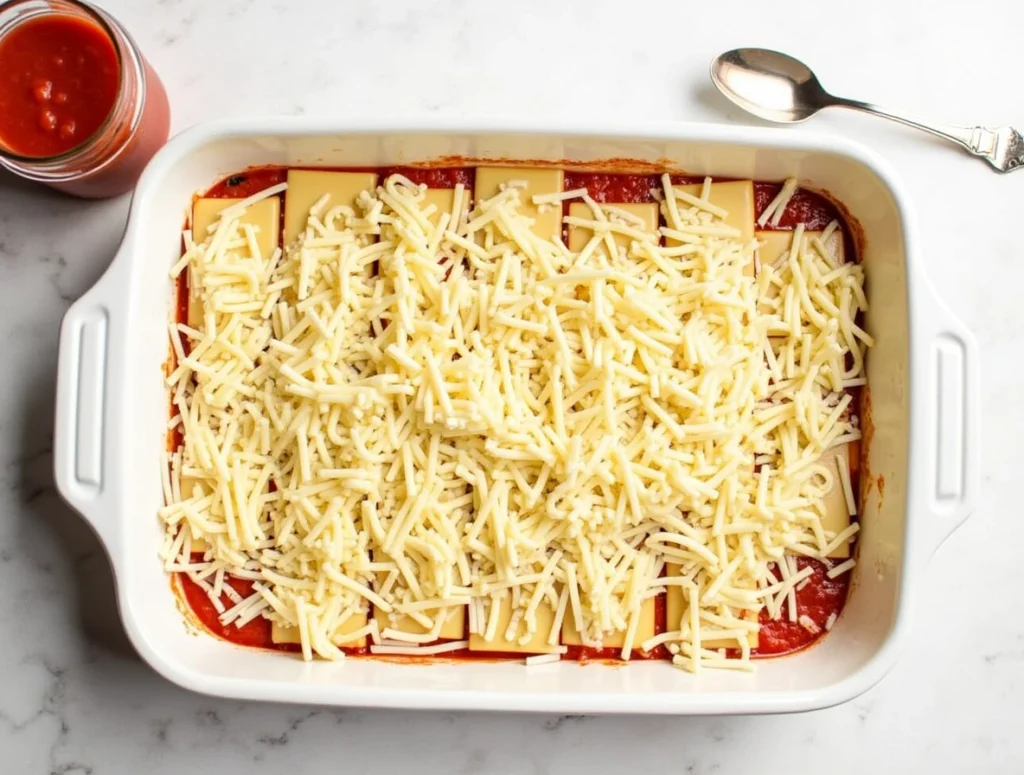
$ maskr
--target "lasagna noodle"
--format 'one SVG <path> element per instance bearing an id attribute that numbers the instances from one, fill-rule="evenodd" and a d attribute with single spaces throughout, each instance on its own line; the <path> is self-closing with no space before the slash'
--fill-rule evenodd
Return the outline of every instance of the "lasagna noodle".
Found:
<path id="1" fill-rule="evenodd" d="M 530 230 L 537 237 L 548 240 L 561 235 L 561 205 L 542 206 L 534 204 L 533 197 L 561 193 L 564 188 L 564 172 L 560 169 L 542 168 L 480 167 L 476 169 L 474 190 L 476 201 L 491 199 L 510 186 L 518 189 L 518 212 L 531 220 Z M 470 651 L 494 651 L 524 653 L 549 653 L 548 636 L 554 617 L 554 611 L 549 600 L 542 600 L 537 607 L 537 628 L 524 645 L 518 639 L 505 637 L 515 613 L 510 595 L 497 601 L 492 597 L 487 608 L 481 609 L 481 620 L 490 612 L 490 606 L 497 606 L 496 623 L 493 629 L 495 637 L 488 639 L 481 633 L 470 632 L 469 647 Z"/>
<path id="2" fill-rule="evenodd" d="M 481 167 L 476 169 L 475 184 L 475 200 L 487 200 L 494 196 L 507 186 L 513 186 L 521 190 L 519 212 L 533 221 L 532 230 L 535 235 L 541 238 L 551 240 L 556 234 L 560 237 L 562 232 L 561 209 L 559 205 L 549 206 L 537 205 L 532 202 L 534 196 L 563 192 L 564 184 L 564 173 L 561 169 L 549 168 Z"/>
<path id="3" fill-rule="evenodd" d="M 418 637 L 431 633 L 440 617 L 442 622 L 436 636 L 440 640 L 458 640 L 464 637 L 466 629 L 466 605 L 444 606 L 423 611 L 418 619 L 405 615 L 385 612 L 376 604 L 373 608 L 373 616 L 377 621 L 379 631 L 391 630 Z M 426 217 L 436 227 L 445 213 L 451 215 L 456 203 L 456 190 L 450 189 L 426 188 L 423 192 L 422 209 L 426 212 L 432 210 Z M 462 192 L 462 210 L 449 220 L 459 221 L 461 213 L 468 210 L 470 192 Z M 377 574 L 375 587 L 379 592 L 386 583 L 386 574 Z M 385 561 L 391 560 L 381 547 L 375 546 L 374 555 Z M 406 586 L 396 574 L 396 582 L 400 588 Z M 430 620 L 430 627 L 423 622 Z"/>
<path id="4" fill-rule="evenodd" d="M 639 650 L 640 644 L 656 635 L 656 605 L 654 597 L 645 599 L 641 605 L 635 633 L 632 642 L 632 649 Z M 564 645 L 579 646 L 591 645 L 596 646 L 598 642 L 594 641 L 584 642 L 571 616 L 563 617 L 561 632 L 561 641 Z M 601 634 L 600 647 L 620 649 L 626 644 L 626 629 Z"/>
<path id="5" fill-rule="evenodd" d="M 606 203 L 597 206 L 609 217 L 651 235 L 657 241 L 658 217 L 657 205 L 652 203 Z M 595 235 L 592 229 L 582 226 L 570 225 L 568 232 L 568 246 L 571 251 L 578 253 L 584 250 L 588 242 Z M 569 217 L 593 221 L 595 217 L 591 206 L 581 202 L 572 202 L 569 207 Z M 632 239 L 627 234 L 613 233 L 612 238 L 618 250 L 624 252 L 628 250 Z M 606 253 L 606 245 L 602 242 L 595 247 L 599 252 Z M 623 213 L 636 221 L 626 220 L 622 217 Z"/>
<path id="6" fill-rule="evenodd" d="M 333 639 L 334 645 L 346 647 L 366 647 L 367 639 L 365 635 L 354 638 L 349 637 L 354 633 L 364 628 L 368 621 L 367 616 L 363 613 L 357 613 L 346 619 L 340 627 L 335 630 Z M 285 626 L 279 623 L 272 623 L 271 636 L 272 642 L 276 644 L 301 644 L 299 628 Z"/>
<path id="7" fill-rule="evenodd" d="M 238 217 L 239 223 L 251 226 L 255 231 L 255 240 L 264 261 L 269 261 L 279 242 L 280 226 L 280 199 L 273 195 L 250 206 Z M 220 220 L 220 212 L 244 200 L 237 198 L 199 198 L 194 202 L 191 221 L 193 240 L 199 244 L 209 237 L 211 227 Z M 199 287 L 202 281 L 201 267 L 193 263 L 189 278 L 189 288 L 187 322 L 192 327 L 201 329 L 204 325 L 204 311 Z"/>
<path id="8" fill-rule="evenodd" d="M 658 209 L 655 203 L 612 203 L 597 205 L 605 217 L 630 226 L 650 235 L 652 240 L 658 241 Z M 562 619 L 561 640 L 563 644 L 574 646 L 592 645 L 599 642 L 603 648 L 622 648 L 626 641 L 626 630 L 622 629 L 594 634 L 593 640 L 586 640 L 577 629 L 575 618 L 570 610 Z M 655 599 L 649 598 L 643 602 L 632 644 L 633 649 L 655 635 Z M 570 224 L 568 231 L 568 246 L 571 251 L 581 253 L 595 234 L 592 228 Z M 572 202 L 569 207 L 569 217 L 592 222 L 597 217 L 592 205 L 582 202 Z M 612 233 L 611 238 L 616 250 L 623 254 L 627 254 L 633 240 L 628 234 Z M 600 240 L 594 248 L 597 253 L 607 256 L 608 247 L 605 240 Z"/>
<path id="9" fill-rule="evenodd" d="M 728 213 L 719 221 L 725 225 L 738 230 L 737 240 L 742 244 L 748 243 L 754 238 L 755 222 L 754 181 L 742 180 L 740 181 L 712 182 L 707 201 L 712 205 Z M 701 197 L 703 184 L 681 184 L 673 186 L 675 189 L 693 197 Z M 679 244 L 677 239 L 666 238 L 666 244 L 670 246 Z M 677 207 L 682 208 L 691 207 L 685 202 L 679 201 Z"/>
<path id="10" fill-rule="evenodd" d="M 666 592 L 666 629 L 670 631 L 678 629 L 689 613 L 689 603 L 683 587 L 678 585 L 669 585 Z M 708 649 L 716 649 L 723 648 L 736 649 L 740 647 L 739 641 L 736 637 L 718 638 L 705 636 L 701 642 L 702 647 Z M 757 622 L 758 618 L 757 612 L 753 610 L 740 611 L 740 618 L 750 622 Z M 752 630 L 747 637 L 747 645 L 752 649 L 757 647 L 759 642 L 757 630 Z M 680 572 L 680 566 L 670 563 L 666 567 L 666 576 L 678 576 Z"/>
<path id="11" fill-rule="evenodd" d="M 828 449 L 821 456 L 820 464 L 831 473 L 831 481 L 822 500 L 823 513 L 821 519 L 821 525 L 823 529 L 837 535 L 850 527 L 851 519 L 839 472 L 836 467 L 841 460 L 846 462 L 850 473 L 853 463 L 858 459 L 856 442 L 846 444 Z M 762 267 L 777 265 L 791 250 L 794 233 L 790 231 L 757 231 L 755 236 L 759 245 L 758 259 Z M 802 232 L 803 249 L 813 250 L 816 239 L 838 266 L 845 262 L 844 242 L 842 232 L 836 229 L 826 243 L 821 242 L 824 233 L 819 231 Z M 852 539 L 843 542 L 827 555 L 829 559 L 845 559 L 850 557 Z M 774 293 L 772 298 L 779 299 Z"/>
<path id="12" fill-rule="evenodd" d="M 512 621 L 514 610 L 511 594 L 502 597 L 495 603 L 498 607 L 497 619 L 501 624 L 495 629 L 496 634 L 490 640 L 479 633 L 470 633 L 468 647 L 471 651 L 528 654 L 537 654 L 558 653 L 560 649 L 547 643 L 554 620 L 554 610 L 549 606 L 542 606 L 537 609 L 537 626 L 532 634 L 526 632 L 525 620 L 520 619 L 520 625 L 508 638 L 507 633 L 508 624 Z"/>
<path id="13" fill-rule="evenodd" d="M 290 169 L 287 175 L 288 188 L 285 199 L 284 232 L 284 243 L 289 246 L 305 231 L 311 207 L 327 195 L 327 207 L 344 207 L 355 211 L 357 198 L 361 192 L 371 191 L 376 187 L 378 176 L 372 172 L 343 172 Z"/>

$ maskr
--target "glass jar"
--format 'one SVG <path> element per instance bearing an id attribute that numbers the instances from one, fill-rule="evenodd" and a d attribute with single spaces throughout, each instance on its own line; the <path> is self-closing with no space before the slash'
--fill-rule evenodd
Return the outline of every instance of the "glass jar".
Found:
<path id="1" fill-rule="evenodd" d="M 20 155 L 0 141 L 0 165 L 25 178 L 43 183 L 61 191 L 80 197 L 99 198 L 114 196 L 132 189 L 146 164 L 167 139 L 170 120 L 168 100 L 162 83 L 124 28 L 106 12 L 80 0 L 13 0 L 7 3 L 0 3 L 0 48 L 8 35 L 22 24 L 47 15 L 59 15 L 94 26 L 112 45 L 117 58 L 118 80 L 115 101 L 105 120 L 92 135 L 76 146 L 53 156 L 30 156 Z"/>

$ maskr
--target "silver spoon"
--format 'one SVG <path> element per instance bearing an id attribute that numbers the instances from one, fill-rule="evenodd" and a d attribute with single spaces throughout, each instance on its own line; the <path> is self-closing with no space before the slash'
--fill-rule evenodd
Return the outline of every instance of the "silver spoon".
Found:
<path id="1" fill-rule="evenodd" d="M 735 104 L 758 117 L 771 121 L 785 123 L 803 122 L 825 107 L 844 107 L 878 115 L 948 140 L 985 159 L 1000 172 L 1008 172 L 1024 166 L 1024 140 L 1019 132 L 1008 126 L 992 129 L 939 124 L 929 125 L 900 116 L 868 103 L 833 96 L 826 92 L 813 73 L 805 64 L 785 54 L 767 49 L 741 48 L 722 53 L 711 64 L 711 77 L 718 89 Z"/>

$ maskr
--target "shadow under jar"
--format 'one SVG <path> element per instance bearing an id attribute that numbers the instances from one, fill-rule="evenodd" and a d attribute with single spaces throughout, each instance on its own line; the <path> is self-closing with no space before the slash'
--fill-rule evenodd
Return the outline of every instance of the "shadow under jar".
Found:
<path id="1" fill-rule="evenodd" d="M 132 189 L 148 161 L 168 138 L 170 113 L 164 86 L 123 27 L 104 11 L 79 0 L 13 0 L 0 6 L 0 165 L 18 175 L 79 197 L 96 198 L 115 196 Z"/>

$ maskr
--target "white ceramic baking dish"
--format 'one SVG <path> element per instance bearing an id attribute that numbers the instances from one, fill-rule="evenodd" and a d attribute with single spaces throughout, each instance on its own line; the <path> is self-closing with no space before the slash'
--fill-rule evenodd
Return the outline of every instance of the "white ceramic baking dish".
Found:
<path id="1" fill-rule="evenodd" d="M 61 330 L 55 441 L 56 480 L 61 494 L 93 526 L 111 557 L 123 623 L 138 652 L 159 672 L 182 686 L 217 696 L 330 705 L 596 713 L 755 713 L 815 709 L 848 700 L 877 682 L 892 665 L 909 632 L 912 595 L 923 593 L 923 569 L 936 548 L 969 514 L 978 488 L 978 361 L 975 340 L 935 296 L 925 274 L 910 204 L 890 167 L 871 151 L 841 139 L 794 132 L 710 125 L 665 125 L 539 128 L 506 122 L 388 123 L 269 118 L 210 124 L 188 130 L 171 141 L 152 161 L 137 187 L 124 240 L 106 275 L 68 311 Z M 520 663 L 463 662 L 420 664 L 361 659 L 307 664 L 287 656 L 235 647 L 187 628 L 157 556 L 163 530 L 154 514 L 162 502 L 159 469 L 169 405 L 162 379 L 172 289 L 167 270 L 179 258 L 180 232 L 192 196 L 228 173 L 254 165 L 381 166 L 447 157 L 588 161 L 617 158 L 654 162 L 694 174 L 773 180 L 791 176 L 842 201 L 864 232 L 863 254 L 871 306 L 865 325 L 878 341 L 867 362 L 874 435 L 865 460 L 873 485 L 863 509 L 858 565 L 848 606 L 830 635 L 817 647 L 793 656 L 761 662 L 753 675 L 707 671 L 695 676 L 661 663 L 636 663 L 623 667 L 566 663 L 527 668 Z"/>

